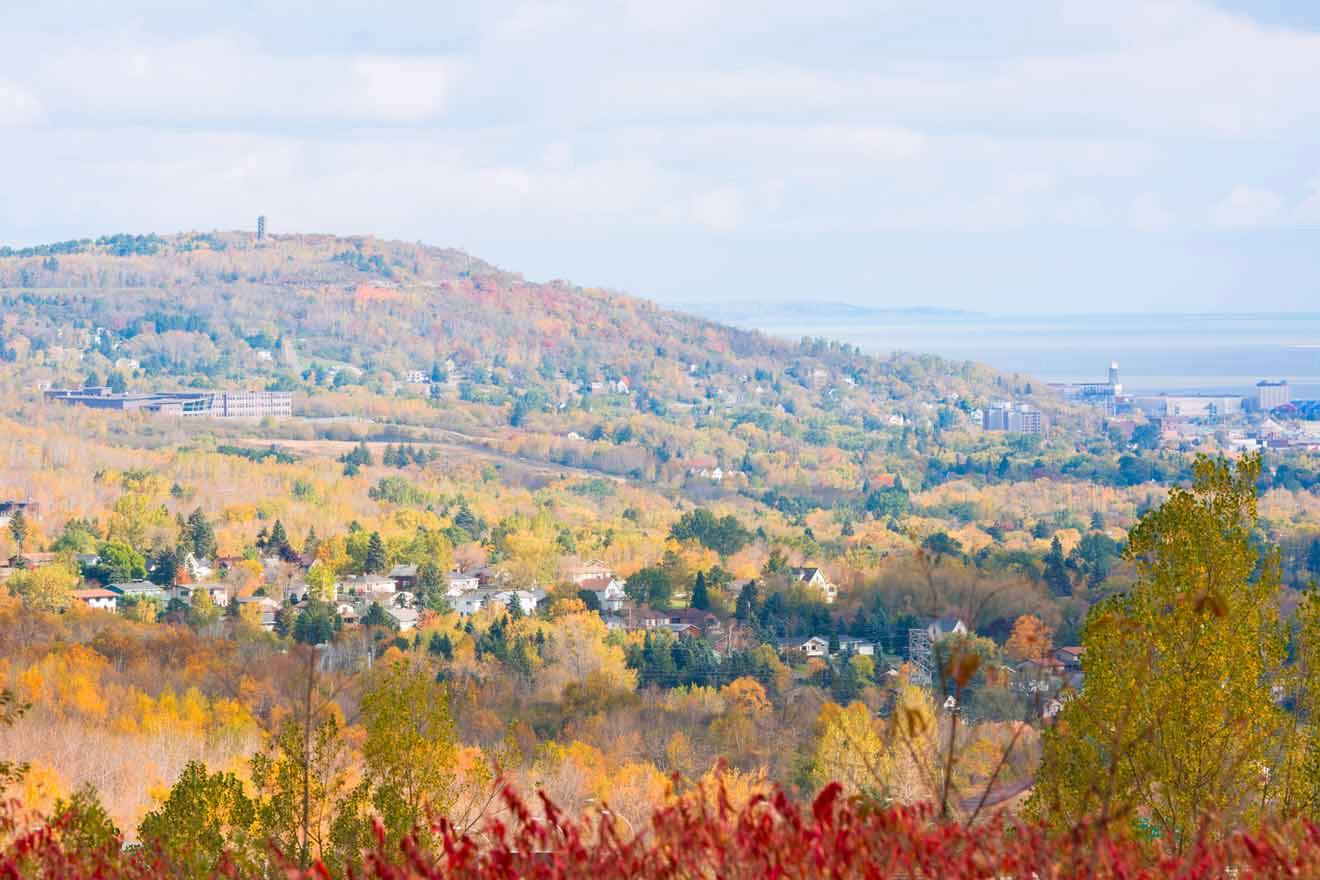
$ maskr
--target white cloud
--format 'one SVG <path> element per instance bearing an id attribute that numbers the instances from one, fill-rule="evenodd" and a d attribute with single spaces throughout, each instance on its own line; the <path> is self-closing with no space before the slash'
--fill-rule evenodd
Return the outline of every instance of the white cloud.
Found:
<path id="1" fill-rule="evenodd" d="M 769 260 L 746 257 L 775 236 L 792 235 L 808 260 L 855 237 L 904 243 L 905 253 L 949 253 L 949 241 L 1000 237 L 1005 251 L 1039 252 L 1038 240 L 1074 236 L 1074 264 L 1110 258 L 1093 243 L 1103 234 L 1143 239 L 1150 230 L 1209 236 L 1209 228 L 1266 228 L 1320 222 L 1320 187 L 1301 192 L 1320 146 L 1320 34 L 1266 25 L 1203 0 L 1141 0 L 969 3 L 965 0 L 821 0 L 805 5 L 687 0 L 496 0 L 470 5 L 356 0 L 269 0 L 258 14 L 246 4 L 128 0 L 113 9 L 66 0 L 7 11 L 0 52 L 7 60 L 0 93 L 0 162 L 31 169 L 24 230 L 88 222 L 72 233 L 219 224 L 264 210 L 288 227 L 377 231 L 459 245 L 483 229 L 486 241 L 542 242 L 569 276 L 591 277 L 603 254 L 626 253 L 640 288 L 680 272 L 662 241 L 705 242 L 722 254 L 742 253 L 736 282 L 754 291 L 769 281 Z M 52 178 L 81 196 L 79 218 L 34 188 Z M 823 263 L 860 266 L 872 251 L 869 243 L 853 256 L 836 251 Z M 0 216 L 0 241 L 21 229 Z M 509 266 L 522 269 L 525 249 L 511 248 Z M 1197 261 L 1188 253 L 1162 252 L 1157 259 Z"/>
<path id="2" fill-rule="evenodd" d="M 0 128 L 30 124 L 36 121 L 40 115 L 40 102 L 32 92 L 18 84 L 0 80 Z"/>
<path id="3" fill-rule="evenodd" d="M 698 194 L 692 198 L 690 208 L 691 219 L 704 228 L 717 233 L 732 233 L 742 224 L 742 198 L 739 192 L 731 187 L 721 187 L 716 189 Z"/>
<path id="4" fill-rule="evenodd" d="M 1212 208 L 1209 219 L 1212 225 L 1233 229 L 1250 229 L 1275 223 L 1281 219 L 1284 205 L 1283 199 L 1276 193 L 1270 190 L 1239 184 Z"/>
<path id="5" fill-rule="evenodd" d="M 1320 223 L 1320 174 L 1309 180 L 1296 212 L 1299 222 L 1307 224 Z"/>
<path id="6" fill-rule="evenodd" d="M 428 122 L 442 116 L 460 73 L 460 65 L 449 59 L 364 54 L 283 56 L 253 51 L 226 39 L 205 38 L 164 46 L 135 47 L 122 41 L 87 49 L 71 49 L 46 59 L 33 80 L 47 95 L 56 120 L 67 125 L 121 125 L 128 121 L 152 124 L 236 128 L 255 123 L 282 125 L 333 122 L 344 124 L 387 124 Z"/>

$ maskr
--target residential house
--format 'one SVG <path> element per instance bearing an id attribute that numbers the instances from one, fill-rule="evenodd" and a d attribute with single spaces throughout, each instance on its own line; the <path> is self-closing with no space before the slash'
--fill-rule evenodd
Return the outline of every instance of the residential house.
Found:
<path id="1" fill-rule="evenodd" d="M 230 597 L 230 588 L 228 584 L 217 582 L 210 583 L 181 584 L 171 587 L 166 591 L 170 598 L 186 603 L 190 603 L 195 590 L 203 590 L 208 593 L 213 603 L 220 606 L 228 605 Z"/>
<path id="2" fill-rule="evenodd" d="M 114 612 L 117 608 L 118 594 L 104 588 L 90 588 L 73 591 L 72 596 L 75 600 L 82 602 L 90 608 Z"/>
<path id="3" fill-rule="evenodd" d="M 582 585 L 587 581 L 592 581 L 604 578 L 613 578 L 612 569 L 601 560 L 592 560 L 573 568 L 570 572 L 570 578 L 574 583 Z"/>
<path id="4" fill-rule="evenodd" d="M 689 623 L 676 623 L 670 622 L 663 627 L 673 633 L 677 637 L 681 639 L 698 639 L 702 637 L 700 629 Z"/>
<path id="5" fill-rule="evenodd" d="M 185 555 L 183 562 L 185 568 L 193 582 L 201 582 L 207 580 L 213 575 L 214 571 L 211 565 L 204 560 L 200 560 L 192 553 L 190 552 Z"/>
<path id="6" fill-rule="evenodd" d="M 508 581 L 510 575 L 491 566 L 485 566 L 473 570 L 469 573 L 477 579 L 479 588 L 493 588 L 502 585 Z"/>
<path id="7" fill-rule="evenodd" d="M 481 610 L 490 596 L 489 591 L 474 589 L 462 593 L 456 596 L 451 596 L 450 603 L 454 611 L 462 616 L 468 616 Z"/>
<path id="8" fill-rule="evenodd" d="M 402 589 L 411 590 L 415 588 L 417 580 L 418 566 L 414 564 L 399 564 L 394 566 L 388 574 L 388 577 L 394 581 L 398 589 Z"/>
<path id="9" fill-rule="evenodd" d="M 957 615 L 947 614 L 928 622 L 927 631 L 931 642 L 937 642 L 952 635 L 966 635 L 969 631 L 967 626 Z"/>
<path id="10" fill-rule="evenodd" d="M 599 577 L 577 581 L 580 588 L 595 595 L 601 612 L 606 613 L 619 612 L 626 602 L 625 586 L 623 582 L 611 576 L 601 576 Z"/>
<path id="11" fill-rule="evenodd" d="M 236 600 L 241 609 L 250 606 L 255 606 L 258 610 L 256 614 L 258 624 L 267 631 L 274 631 L 277 613 L 281 607 L 280 602 L 268 596 L 248 596 L 246 597 L 238 597 Z"/>
<path id="12" fill-rule="evenodd" d="M 489 600 L 509 607 L 516 601 L 524 615 L 534 615 L 547 594 L 542 589 L 527 590 L 521 589 L 495 591 Z"/>
<path id="13" fill-rule="evenodd" d="M 863 656 L 873 656 L 875 653 L 875 643 L 863 639 L 851 637 L 839 637 L 839 654 L 851 654 Z"/>
<path id="14" fill-rule="evenodd" d="M 721 636 L 724 632 L 723 625 L 719 618 L 711 612 L 688 608 L 666 610 L 647 608 L 637 610 L 632 616 L 634 629 L 651 630 L 667 629 L 676 632 L 690 628 L 700 635 L 712 640 Z"/>
<path id="15" fill-rule="evenodd" d="M 419 613 L 416 609 L 408 607 L 386 607 L 385 611 L 397 624 L 400 632 L 406 632 L 415 628 L 417 625 L 419 617 Z"/>
<path id="16" fill-rule="evenodd" d="M 1084 648 L 1080 646 L 1070 646 L 1055 649 L 1053 656 L 1057 660 L 1062 663 L 1068 672 L 1080 672 L 1082 668 L 1082 660 L 1084 652 Z"/>
<path id="17" fill-rule="evenodd" d="M 377 574 L 368 573 L 361 575 L 344 579 L 340 584 L 338 592 L 370 598 L 390 595 L 397 591 L 397 583 L 391 578 Z"/>
<path id="18" fill-rule="evenodd" d="M 122 597 L 131 596 L 144 596 L 161 599 L 163 601 L 167 599 L 166 591 L 160 586 L 149 581 L 139 579 L 135 580 L 108 584 L 106 588 Z"/>
<path id="19" fill-rule="evenodd" d="M 454 597 L 478 589 L 480 585 L 480 580 L 474 572 L 465 573 L 456 571 L 451 573 L 447 576 L 448 582 L 447 596 Z"/>
<path id="20" fill-rule="evenodd" d="M 781 653 L 794 652 L 800 652 L 808 657 L 818 657 L 823 658 L 829 655 L 829 640 L 821 636 L 800 636 L 787 638 L 777 639 L 776 646 Z"/>
<path id="21" fill-rule="evenodd" d="M 521 612 L 526 615 L 534 614 L 546 597 L 545 591 L 540 589 L 527 590 L 522 589 L 481 588 L 476 590 L 468 591 L 450 599 L 450 604 L 457 613 L 464 616 L 473 614 L 488 606 L 498 606 L 507 608 L 516 601 Z"/>
<path id="22" fill-rule="evenodd" d="M 820 591 L 826 603 L 831 604 L 837 599 L 838 589 L 819 567 L 798 567 L 793 569 L 794 578 L 799 582 Z"/>
<path id="23" fill-rule="evenodd" d="M 1062 664 L 1064 677 L 1067 685 L 1076 690 L 1080 690 L 1083 683 L 1083 671 L 1082 664 L 1084 653 L 1084 648 L 1080 646 L 1060 647 L 1054 651 L 1053 657 Z"/>
<path id="24" fill-rule="evenodd" d="M 33 569 L 52 564 L 58 560 L 58 554 L 47 552 L 27 552 L 12 556 L 9 560 L 10 567 L 17 569 Z"/>
<path id="25" fill-rule="evenodd" d="M 669 622 L 669 612 L 650 608 L 640 608 L 631 616 L 634 623 L 632 628 L 647 630 L 664 628 Z"/>

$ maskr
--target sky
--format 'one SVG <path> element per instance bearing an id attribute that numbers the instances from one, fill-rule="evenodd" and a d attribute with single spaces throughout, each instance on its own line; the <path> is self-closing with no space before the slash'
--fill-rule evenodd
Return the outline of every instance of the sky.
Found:
<path id="1" fill-rule="evenodd" d="M 112 233 L 249 228 L 265 213 L 270 231 L 364 234 L 457 247 L 529 278 L 613 287 L 664 302 L 749 300 L 840 301 L 887 307 L 933 306 L 1003 312 L 1320 310 L 1320 5 L 1310 0 L 1039 0 L 815 0 L 809 3 L 691 0 L 614 0 L 567 2 L 380 0 L 6 0 L 0 50 L 0 243 L 19 245 Z"/>

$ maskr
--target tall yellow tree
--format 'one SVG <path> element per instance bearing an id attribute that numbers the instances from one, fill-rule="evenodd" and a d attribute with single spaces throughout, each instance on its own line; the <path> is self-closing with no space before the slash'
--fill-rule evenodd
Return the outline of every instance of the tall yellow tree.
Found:
<path id="1" fill-rule="evenodd" d="M 445 692 L 427 667 L 414 667 L 401 659 L 384 665 L 360 704 L 367 736 L 363 751 L 373 802 L 392 841 L 397 841 L 426 820 L 428 808 L 441 817 L 453 805 L 457 791 L 455 765 L 457 750 L 456 732 Z"/>
<path id="2" fill-rule="evenodd" d="M 1203 816 L 1212 813 L 1231 827 L 1239 827 L 1268 805 L 1268 786 L 1285 720 L 1271 693 L 1281 676 L 1285 645 L 1275 603 L 1281 577 L 1277 550 L 1260 557 L 1250 541 L 1256 521 L 1256 481 L 1260 472 L 1260 457 L 1247 457 L 1236 463 L 1202 457 L 1195 463 L 1192 489 L 1175 489 L 1163 505 L 1145 516 L 1131 532 L 1127 553 L 1140 574 L 1132 591 L 1097 604 L 1088 617 L 1083 633 L 1085 686 L 1064 708 L 1044 737 L 1044 756 L 1033 799 L 1034 807 L 1063 825 L 1091 814 L 1138 817 L 1155 825 L 1164 838 L 1180 844 L 1193 840 Z"/>
<path id="3" fill-rule="evenodd" d="M 846 707 L 828 702 L 822 709 L 818 718 L 818 734 L 812 768 L 812 781 L 818 788 L 837 780 L 848 794 L 862 794 L 877 798 L 884 797 L 892 770 L 892 757 L 881 733 L 880 724 L 865 704 L 856 701 Z"/>
<path id="4" fill-rule="evenodd" d="M 25 606 L 44 611 L 58 611 L 66 608 L 71 600 L 71 594 L 79 582 L 78 575 L 62 564 L 53 564 L 21 572 L 11 577 L 6 585 L 11 593 L 21 598 Z"/>

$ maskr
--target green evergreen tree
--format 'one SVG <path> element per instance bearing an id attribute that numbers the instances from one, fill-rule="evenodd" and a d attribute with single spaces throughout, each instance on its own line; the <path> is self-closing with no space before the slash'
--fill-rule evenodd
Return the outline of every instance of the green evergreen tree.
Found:
<path id="1" fill-rule="evenodd" d="M 384 573 L 388 564 L 386 551 L 383 540 L 378 532 L 373 532 L 370 536 L 364 562 L 364 573 Z"/>
<path id="2" fill-rule="evenodd" d="M 398 623 L 379 603 L 373 602 L 361 619 L 361 624 L 368 627 L 377 626 L 397 630 Z"/>
<path id="3" fill-rule="evenodd" d="M 709 610 L 710 606 L 710 600 L 705 573 L 701 571 L 697 572 L 690 602 L 692 609 Z"/>
<path id="4" fill-rule="evenodd" d="M 1072 591 L 1072 583 L 1067 571 L 1066 562 L 1058 535 L 1052 539 L 1051 549 L 1045 558 L 1044 581 L 1054 595 L 1059 597 L 1071 595 Z"/>
<path id="5" fill-rule="evenodd" d="M 313 645 L 326 643 L 333 639 L 336 629 L 336 615 L 333 608 L 326 603 L 313 599 L 302 605 L 295 618 L 291 631 L 294 640 L 302 644 Z"/>
<path id="6" fill-rule="evenodd" d="M 510 619 L 515 620 L 521 619 L 525 616 L 521 601 L 517 593 L 511 593 L 506 604 Z"/>
<path id="7" fill-rule="evenodd" d="M 276 553 L 283 558 L 287 558 L 293 555 L 293 550 L 289 542 L 287 534 L 281 520 L 277 519 L 266 542 L 267 551 Z"/>
<path id="8" fill-rule="evenodd" d="M 749 581 L 741 588 L 735 604 L 735 619 L 744 622 L 751 620 L 755 615 L 757 603 L 757 588 L 754 582 Z"/>
<path id="9" fill-rule="evenodd" d="M 189 516 L 187 522 L 187 527 L 191 541 L 191 550 L 198 559 L 207 559 L 212 557 L 216 550 L 216 541 L 214 529 L 200 508 L 196 508 Z"/>

